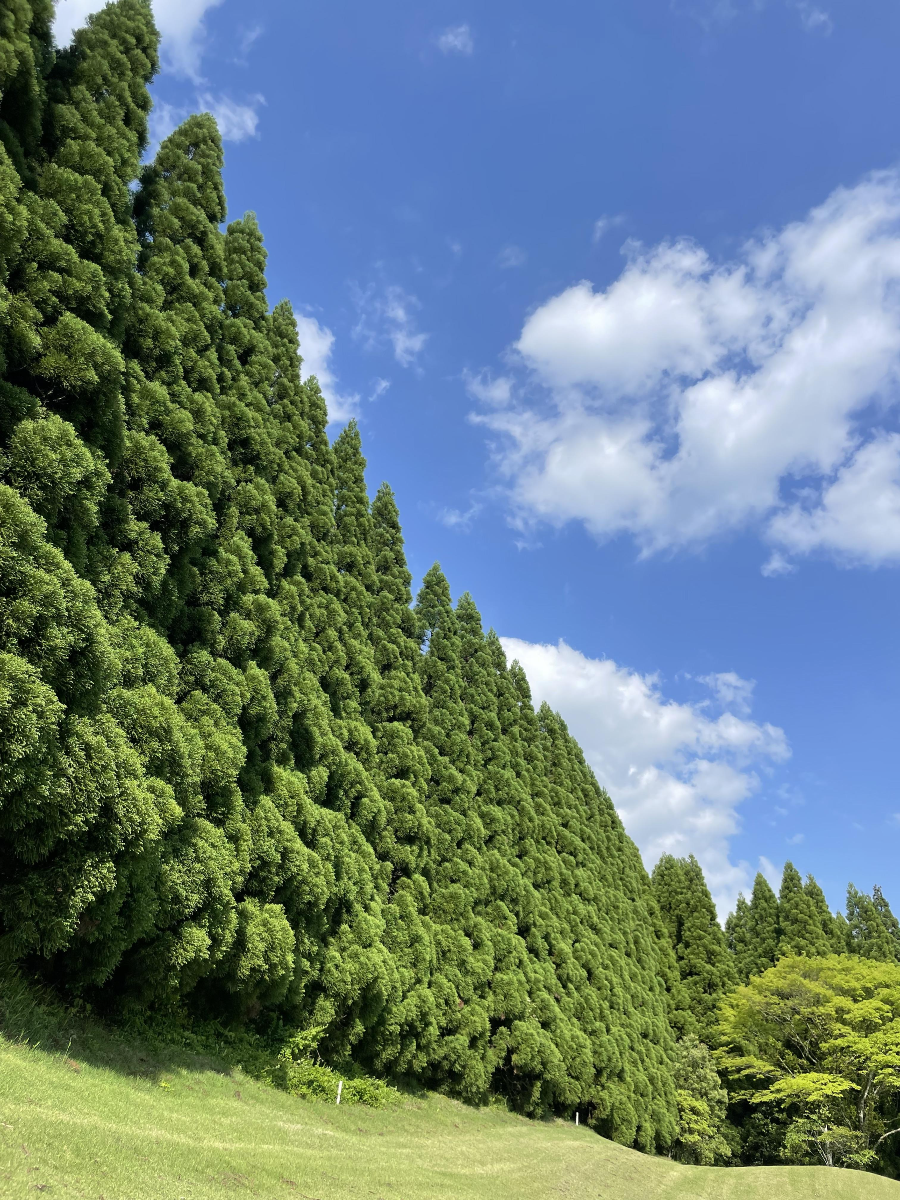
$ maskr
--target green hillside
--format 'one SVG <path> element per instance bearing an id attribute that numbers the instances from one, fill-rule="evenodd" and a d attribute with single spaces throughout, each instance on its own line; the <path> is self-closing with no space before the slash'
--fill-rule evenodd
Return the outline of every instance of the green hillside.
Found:
<path id="1" fill-rule="evenodd" d="M 33 1198 L 36 1192 L 117 1200 L 198 1200 L 230 1194 L 329 1200 L 381 1197 L 387 1200 L 480 1200 L 489 1198 L 643 1200 L 654 1197 L 703 1197 L 707 1200 L 750 1200 L 777 1195 L 780 1200 L 865 1200 L 900 1196 L 900 1185 L 880 1177 L 837 1169 L 786 1167 L 720 1169 L 682 1167 L 665 1158 L 642 1155 L 562 1121 L 537 1122 L 496 1109 L 478 1109 L 432 1094 L 403 1099 L 396 1107 L 379 1109 L 301 1101 L 258 1084 L 239 1073 L 164 1067 L 146 1055 L 132 1064 L 142 1077 L 79 1061 L 77 1048 L 56 1056 L 2 1040 L 0 1052 L 0 1192 L 8 1198 Z"/>

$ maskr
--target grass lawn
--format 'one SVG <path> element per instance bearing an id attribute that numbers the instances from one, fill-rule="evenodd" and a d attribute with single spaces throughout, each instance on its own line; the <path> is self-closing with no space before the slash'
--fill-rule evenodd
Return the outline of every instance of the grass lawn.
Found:
<path id="1" fill-rule="evenodd" d="M 66 1052 L 50 1053 L 0 1037 L 0 1197 L 11 1200 L 44 1194 L 107 1200 L 199 1200 L 233 1194 L 320 1200 L 490 1200 L 507 1197 L 511 1200 L 636 1200 L 697 1197 L 707 1200 L 900 1200 L 900 1184 L 863 1173 L 816 1168 L 689 1168 L 639 1154 L 599 1138 L 588 1129 L 561 1122 L 536 1123 L 493 1109 L 475 1110 L 439 1096 L 408 1097 L 394 1108 L 379 1109 L 302 1101 L 261 1085 L 241 1074 L 202 1066 L 163 1064 L 134 1050 L 130 1061 L 111 1066 L 80 1056 L 77 1038 Z"/>

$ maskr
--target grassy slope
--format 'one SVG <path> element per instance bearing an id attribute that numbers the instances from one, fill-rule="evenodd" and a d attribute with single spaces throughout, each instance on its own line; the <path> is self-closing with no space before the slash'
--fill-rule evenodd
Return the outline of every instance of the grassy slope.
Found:
<path id="1" fill-rule="evenodd" d="M 603 1140 L 586 1129 L 559 1122 L 538 1124 L 495 1110 L 473 1110 L 441 1097 L 407 1099 L 398 1108 L 378 1110 L 301 1101 L 235 1074 L 145 1061 L 144 1075 L 126 1073 L 140 1067 L 140 1056 L 125 1070 L 80 1061 L 73 1045 L 68 1057 L 0 1039 L 0 1195 L 13 1200 L 41 1193 L 111 1200 L 201 1200 L 236 1192 L 304 1200 L 353 1200 L 375 1196 L 388 1200 L 557 1200 L 637 1200 L 696 1197 L 706 1200 L 861 1200 L 900 1199 L 900 1184 L 860 1173 L 810 1168 L 696 1169 L 644 1156 Z"/>

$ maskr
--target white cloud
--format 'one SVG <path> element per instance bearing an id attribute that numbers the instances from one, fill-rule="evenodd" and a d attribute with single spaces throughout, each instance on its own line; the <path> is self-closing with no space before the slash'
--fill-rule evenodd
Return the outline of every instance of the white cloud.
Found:
<path id="1" fill-rule="evenodd" d="M 527 254 L 521 247 L 511 244 L 502 248 L 497 259 L 497 264 L 500 269 L 514 269 L 523 266 L 527 260 Z"/>
<path id="2" fill-rule="evenodd" d="M 592 242 L 596 244 L 612 229 L 624 223 L 625 218 L 622 214 L 614 216 L 609 216 L 605 215 L 597 219 L 594 224 L 592 236 Z"/>
<path id="3" fill-rule="evenodd" d="M 246 58 L 252 48 L 265 31 L 262 25 L 258 24 L 244 30 L 241 35 L 239 46 L 238 53 L 234 61 L 241 65 L 246 65 Z"/>
<path id="4" fill-rule="evenodd" d="M 769 558 L 761 568 L 761 573 L 766 577 L 772 578 L 787 574 L 793 573 L 797 569 L 795 564 L 787 558 L 778 550 L 772 552 Z"/>
<path id="5" fill-rule="evenodd" d="M 467 391 L 476 399 L 482 403 L 498 408 L 507 406 L 510 402 L 512 397 L 512 379 L 505 376 L 492 377 L 486 370 L 476 374 L 464 369 L 463 378 Z"/>
<path id="6" fill-rule="evenodd" d="M 198 93 L 195 106 L 174 106 L 165 101 L 157 101 L 152 108 L 149 121 L 150 143 L 150 152 L 154 154 L 156 146 L 195 111 L 210 111 L 215 118 L 223 140 L 238 142 L 257 135 L 259 117 L 255 107 L 265 103 L 263 96 L 254 96 L 252 105 L 242 105 L 224 96 L 216 97 L 208 93 Z"/>
<path id="7" fill-rule="evenodd" d="M 464 23 L 446 28 L 436 37 L 436 44 L 441 51 L 446 54 L 461 54 L 469 57 L 474 52 L 474 41 L 469 25 Z"/>
<path id="8" fill-rule="evenodd" d="M 208 93 L 200 93 L 198 97 L 198 105 L 202 110 L 210 112 L 215 118 L 224 141 L 238 142 L 257 136 L 259 117 L 257 109 L 266 102 L 261 95 L 253 96 L 251 104 L 240 104 L 224 95 L 214 96 Z"/>
<path id="9" fill-rule="evenodd" d="M 460 530 L 466 533 L 470 530 L 472 523 L 482 510 L 483 506 L 480 502 L 473 502 L 468 509 L 464 511 L 450 507 L 443 508 L 438 514 L 438 520 L 448 528 Z"/>
<path id="10" fill-rule="evenodd" d="M 155 100 L 149 116 L 149 128 L 150 146 L 149 153 L 155 153 L 155 148 L 189 116 L 192 110 L 186 107 L 173 105 L 163 100 Z"/>
<path id="11" fill-rule="evenodd" d="M 706 684 L 712 692 L 719 704 L 724 708 L 730 708 L 742 715 L 748 715 L 751 711 L 755 680 L 745 680 L 732 671 L 699 676 L 699 682 Z"/>
<path id="12" fill-rule="evenodd" d="M 196 82 L 200 81 L 199 71 L 205 36 L 204 17 L 209 10 L 221 4 L 224 0 L 153 0 L 152 6 L 156 22 L 161 35 L 161 48 L 164 66 Z M 87 16 L 100 10 L 104 5 L 104 0 L 58 0 L 54 25 L 54 33 L 58 44 L 66 44 L 76 29 L 84 25 Z"/>
<path id="13" fill-rule="evenodd" d="M 694 18 L 707 30 L 720 26 L 746 12 L 760 12 L 767 7 L 766 0 L 692 0 L 672 0 L 672 8 L 676 11 Z M 787 7 L 797 12 L 802 26 L 806 31 L 828 35 L 833 31 L 833 22 L 829 13 L 808 0 L 785 0 Z"/>
<path id="14" fill-rule="evenodd" d="M 684 240 L 648 248 L 629 243 L 627 264 L 618 279 L 601 292 L 583 280 L 549 299 L 527 318 L 515 349 L 542 399 L 527 406 L 510 406 L 477 418 L 500 435 L 498 462 L 509 477 L 519 521 L 583 522 L 599 539 L 629 533 L 644 553 L 699 546 L 712 539 L 754 526 L 777 552 L 765 567 L 770 575 L 791 569 L 790 556 L 827 552 L 846 562 L 900 563 L 900 438 L 888 428 L 897 408 L 900 373 L 900 175 L 889 171 L 872 175 L 853 188 L 840 188 L 802 220 L 749 241 L 733 262 L 717 263 L 697 244 Z"/>
<path id="15" fill-rule="evenodd" d="M 759 863 L 759 869 L 771 886 L 777 893 L 780 887 L 781 880 L 783 871 L 783 867 L 778 867 L 774 864 L 765 856 L 760 856 Z"/>
<path id="16" fill-rule="evenodd" d="M 353 335 L 371 350 L 380 343 L 390 343 L 396 362 L 405 367 L 414 365 L 430 334 L 417 329 L 415 313 L 421 306 L 419 300 L 397 285 L 390 285 L 380 291 L 371 284 L 366 290 L 355 288 L 355 300 L 360 316 Z"/>
<path id="17" fill-rule="evenodd" d="M 798 11 L 802 25 L 807 31 L 829 35 L 833 32 L 834 24 L 830 14 L 807 0 L 793 0 L 792 6 Z"/>
<path id="18" fill-rule="evenodd" d="M 810 505 L 799 502 L 774 517 L 770 526 L 770 535 L 788 550 L 804 555 L 818 549 L 829 549 L 849 562 L 870 565 L 900 563 L 900 435 L 883 433 L 858 449 L 822 491 L 812 492 Z"/>
<path id="19" fill-rule="evenodd" d="M 582 748 L 600 783 L 607 788 L 631 837 L 637 842 L 649 868 L 665 851 L 682 857 L 693 852 L 701 863 L 721 914 L 729 910 L 739 889 L 746 889 L 752 880 L 748 864 L 730 862 L 729 841 L 739 828 L 738 807 L 759 788 L 758 770 L 788 759 L 790 751 L 783 731 L 769 724 L 759 724 L 729 711 L 712 720 L 700 705 L 684 704 L 665 699 L 654 676 L 642 676 L 607 659 L 590 659 L 561 641 L 557 646 L 534 644 L 514 638 L 502 638 L 508 659 L 518 659 L 526 672 L 536 704 L 545 701 L 562 715 Z"/>
<path id="20" fill-rule="evenodd" d="M 338 389 L 337 379 L 330 365 L 335 338 L 331 330 L 323 326 L 312 316 L 296 314 L 300 346 L 300 351 L 303 359 L 302 376 L 304 380 L 315 374 L 327 404 L 329 423 L 343 423 L 358 415 L 359 409 L 359 394 L 342 395 Z"/>

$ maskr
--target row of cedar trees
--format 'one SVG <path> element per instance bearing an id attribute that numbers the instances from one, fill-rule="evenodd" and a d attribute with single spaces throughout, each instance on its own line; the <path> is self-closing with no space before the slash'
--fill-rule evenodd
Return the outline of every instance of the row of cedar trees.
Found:
<path id="1" fill-rule="evenodd" d="M 694 1034 L 709 1046 L 716 1046 L 719 1005 L 726 994 L 772 967 L 782 957 L 797 955 L 812 958 L 844 953 L 885 963 L 900 963 L 900 925 L 878 885 L 869 896 L 849 884 L 846 917 L 831 912 L 819 884 L 808 874 L 805 883 L 791 861 L 785 864 L 778 896 L 761 873 L 757 874 L 749 902 L 741 894 L 723 929 L 697 859 L 680 859 L 664 854 L 652 872 L 652 890 L 675 952 L 682 991 L 672 996 L 672 1023 L 680 1036 Z"/>
<path id="2" fill-rule="evenodd" d="M 455 605 L 439 568 L 430 569 L 413 607 L 395 499 L 387 486 L 368 499 L 358 431 L 351 425 L 330 445 L 325 403 L 314 380 L 301 382 L 296 325 L 288 303 L 268 309 L 263 242 L 252 214 L 224 229 L 221 139 L 210 115 L 191 116 L 142 168 L 158 42 L 147 0 L 118 0 L 93 17 L 68 49 L 52 49 L 52 0 L 1 0 L 0 26 L 0 954 L 107 1012 L 145 1004 L 273 1029 L 322 1028 L 321 1053 L 476 1098 L 495 1091 L 526 1113 L 581 1111 L 604 1134 L 649 1149 L 668 1144 L 677 1131 L 669 1002 L 678 974 L 640 857 L 560 719 L 531 705 L 527 683 L 466 595 Z"/>
<path id="3" fill-rule="evenodd" d="M 0 957 L 110 1011 L 153 1005 L 165 1012 L 250 1024 L 268 1037 L 300 1027 L 322 1030 L 321 1053 L 478 1099 L 495 1092 L 526 1113 L 581 1111 L 601 1133 L 648 1150 L 669 1146 L 679 1133 L 673 1068 L 676 1036 L 710 1032 L 721 992 L 790 948 L 814 954 L 843 942 L 816 886 L 787 871 L 778 903 L 762 879 L 722 933 L 697 863 L 665 858 L 649 882 L 637 851 L 559 717 L 532 706 L 526 680 L 465 595 L 454 605 L 440 569 L 430 569 L 414 605 L 394 496 L 385 485 L 368 501 L 359 435 L 352 423 L 331 445 L 325 404 L 314 378 L 301 383 L 296 325 L 288 303 L 267 307 L 263 242 L 252 214 L 224 230 L 221 139 L 210 115 L 191 116 L 142 168 L 158 42 L 147 0 L 117 0 L 89 21 L 68 49 L 53 50 L 51 0 L 0 1 Z"/>

